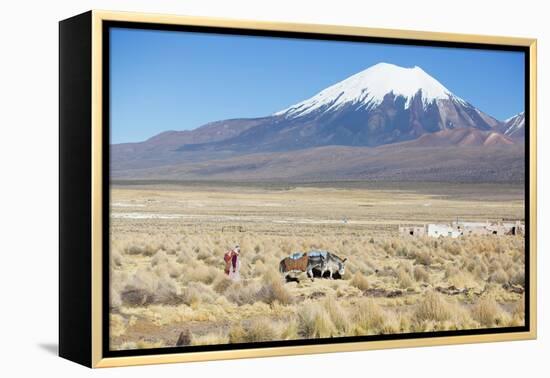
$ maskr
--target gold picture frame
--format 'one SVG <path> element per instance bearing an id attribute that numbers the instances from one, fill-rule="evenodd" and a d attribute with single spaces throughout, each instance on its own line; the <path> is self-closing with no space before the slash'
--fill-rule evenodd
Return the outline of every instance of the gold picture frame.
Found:
<path id="1" fill-rule="evenodd" d="M 61 182 L 60 223 L 60 355 L 90 367 L 107 367 L 245 358 L 427 346 L 535 339 L 537 335 L 536 278 L 537 208 L 537 155 L 536 151 L 537 97 L 537 44 L 536 39 L 385 29 L 344 26 L 271 22 L 105 11 L 94 10 L 60 23 L 60 116 L 61 138 L 60 148 Z M 396 38 L 400 40 L 446 42 L 486 45 L 519 46 L 528 50 L 528 83 L 529 87 L 528 138 L 529 199 L 528 278 L 528 330 L 508 333 L 477 334 L 322 344 L 158 354 L 148 354 L 106 358 L 104 351 L 105 345 L 102 331 L 106 325 L 104 316 L 105 238 L 103 226 L 104 213 L 103 200 L 108 183 L 103 182 L 103 171 L 108 168 L 103 143 L 105 135 L 103 107 L 105 103 L 103 82 L 105 23 L 111 21 L 145 24 L 179 25 L 279 32 L 308 33 L 327 35 L 386 38 Z M 77 184 L 69 183 L 78 169 L 69 162 L 71 153 L 89 153 L 90 168 L 79 173 L 82 178 Z M 69 208 L 77 201 L 82 201 L 83 196 L 87 196 L 79 216 Z M 74 142 L 75 134 L 88 150 L 75 150 L 67 145 Z M 68 73 L 71 62 L 84 64 L 81 72 Z M 86 122 L 89 126 L 77 131 L 75 122 Z M 74 222 L 78 216 L 85 217 L 88 221 Z M 82 112 L 73 113 L 76 105 Z M 80 257 L 70 256 L 81 251 Z M 78 290 L 82 298 L 75 299 Z"/>

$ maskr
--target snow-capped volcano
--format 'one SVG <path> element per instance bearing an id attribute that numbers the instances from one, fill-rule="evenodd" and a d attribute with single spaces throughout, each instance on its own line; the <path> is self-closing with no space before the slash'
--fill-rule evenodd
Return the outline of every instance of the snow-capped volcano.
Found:
<path id="1" fill-rule="evenodd" d="M 386 63 L 380 63 L 349 77 L 321 91 L 312 97 L 266 117 L 260 124 L 243 132 L 234 138 L 221 142 L 214 148 L 221 149 L 229 148 L 244 151 L 276 151 L 308 148 L 327 145 L 374 146 L 416 139 L 422 135 L 448 129 L 463 128 L 473 128 L 486 131 L 493 129 L 501 123 L 454 94 L 442 84 L 419 67 L 406 68 Z"/>
<path id="2" fill-rule="evenodd" d="M 312 97 L 273 114 L 261 118 L 220 120 L 189 131 L 176 131 L 163 133 L 141 143 L 119 145 L 112 148 L 113 168 L 120 171 L 127 169 L 144 168 L 193 162 L 220 160 L 255 154 L 286 153 L 309 150 L 326 151 L 321 147 L 376 147 L 393 144 L 396 152 L 403 148 L 446 148 L 450 147 L 475 148 L 481 151 L 512 146 L 522 139 L 522 114 L 503 123 L 479 110 L 470 103 L 454 94 L 441 83 L 419 67 L 406 68 L 386 63 L 379 63 L 324 89 Z M 263 165 L 247 160 L 246 169 L 270 169 L 269 164 Z M 374 153 L 389 149 L 373 149 Z M 301 154 L 303 158 L 314 156 L 307 154 Z M 211 166 L 211 173 L 217 169 Z"/>
<path id="3" fill-rule="evenodd" d="M 439 100 L 454 100 L 467 106 L 465 101 L 451 93 L 448 89 L 418 66 L 407 68 L 387 63 L 379 63 L 325 89 L 308 99 L 275 113 L 274 115 L 284 115 L 291 118 L 306 115 L 316 111 L 331 111 L 336 110 L 346 105 L 355 105 L 357 110 L 362 108 L 367 110 L 377 107 L 383 102 L 386 95 L 391 94 L 395 98 L 402 97 L 405 101 L 404 105 L 406 109 L 410 107 L 415 97 L 419 96 L 424 107 Z"/>

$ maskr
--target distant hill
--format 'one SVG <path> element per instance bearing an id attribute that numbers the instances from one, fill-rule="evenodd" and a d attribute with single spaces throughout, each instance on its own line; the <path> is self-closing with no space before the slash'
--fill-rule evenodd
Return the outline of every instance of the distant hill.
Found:
<path id="1" fill-rule="evenodd" d="M 198 162 L 182 163 L 160 167 L 115 172 L 115 177 L 121 179 L 144 179 L 201 180 L 259 181 L 325 181 L 348 180 L 434 181 L 457 182 L 523 182 L 524 172 L 523 147 L 514 145 L 504 149 L 499 146 L 487 146 L 483 148 L 476 146 L 464 146 L 422 147 L 408 142 L 401 145 L 396 144 L 372 148 L 368 147 L 329 146 L 295 151 L 252 154 L 223 159 Z"/>
<path id="2" fill-rule="evenodd" d="M 415 140 L 407 143 L 410 145 L 429 147 L 458 146 L 504 146 L 516 144 L 511 138 L 510 138 L 495 131 L 482 131 L 471 128 L 461 128 L 457 129 L 448 129 L 428 134 L 424 134 Z"/>

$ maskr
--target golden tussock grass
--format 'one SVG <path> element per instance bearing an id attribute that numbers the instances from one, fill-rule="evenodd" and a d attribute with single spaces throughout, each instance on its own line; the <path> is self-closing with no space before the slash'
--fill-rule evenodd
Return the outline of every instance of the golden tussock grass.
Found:
<path id="1" fill-rule="evenodd" d="M 425 267 L 418 265 L 414 267 L 414 269 L 413 273 L 415 281 L 420 282 L 425 282 L 425 283 L 429 282 L 430 278 L 430 277 L 429 273 Z"/>
<path id="2" fill-rule="evenodd" d="M 449 320 L 453 316 L 452 309 L 448 302 L 445 300 L 441 294 L 434 292 L 427 292 L 418 305 L 414 315 L 414 318 L 421 321 L 437 321 L 441 322 Z"/>
<path id="3" fill-rule="evenodd" d="M 284 322 L 281 328 L 282 328 L 280 332 L 280 339 L 283 340 L 294 340 L 299 338 L 300 337 L 298 333 L 298 323 L 295 319 L 291 319 L 289 320 Z"/>
<path id="4" fill-rule="evenodd" d="M 341 335 L 346 335 L 350 331 L 351 325 L 349 315 L 347 310 L 336 300 L 334 296 L 328 296 L 322 303 L 324 308 L 331 320 L 335 327 L 338 334 Z"/>
<path id="5" fill-rule="evenodd" d="M 111 346 L 116 349 L 148 348 L 153 345 L 174 346 L 173 333 L 190 324 L 194 325 L 190 339 L 193 344 L 230 343 L 284 339 L 292 339 L 507 326 L 525 324 L 524 296 L 505 290 L 504 284 L 525 285 L 524 237 L 473 236 L 455 239 L 397 236 L 395 220 L 424 222 L 428 219 L 454 218 L 456 211 L 464 211 L 482 220 L 486 215 L 478 199 L 457 201 L 409 192 L 389 192 L 324 188 L 301 188 L 274 190 L 255 188 L 233 189 L 219 188 L 209 191 L 188 188 L 175 190 L 115 189 L 113 195 L 117 202 L 139 203 L 151 213 L 184 214 L 190 218 L 158 219 L 112 219 L 110 267 Z M 295 251 L 305 252 L 312 249 L 325 249 L 347 259 L 346 272 L 342 280 L 317 279 L 313 282 L 300 275 L 300 282 L 286 283 L 278 271 L 279 261 Z M 223 252 L 237 243 L 241 246 L 241 281 L 231 281 L 224 273 Z M 491 215 L 511 218 L 523 214 L 521 202 L 502 202 L 501 207 L 491 206 Z M 452 287 L 469 290 L 469 294 L 447 295 L 435 291 Z M 333 222 L 335 207 L 350 219 L 350 223 Z M 141 207 L 127 210 L 133 212 L 143 211 Z"/>
<path id="6" fill-rule="evenodd" d="M 277 302 L 281 304 L 286 305 L 291 304 L 294 300 L 293 296 L 285 286 L 284 284 L 284 280 L 279 273 L 274 270 L 271 270 L 264 275 L 262 280 L 263 284 L 258 294 L 258 299 L 266 303 L 271 304 Z"/>
<path id="7" fill-rule="evenodd" d="M 176 304 L 181 302 L 181 289 L 173 279 L 169 276 L 167 272 L 160 270 L 154 270 L 150 268 L 141 268 L 128 279 L 126 283 L 120 285 L 120 299 L 123 304 L 136 306 L 157 303 L 169 303 Z"/>
<path id="8" fill-rule="evenodd" d="M 214 332 L 203 335 L 191 335 L 191 345 L 213 345 L 226 344 L 229 342 L 229 338 L 225 335 L 218 332 Z"/>
<path id="9" fill-rule="evenodd" d="M 119 336 L 123 335 L 126 331 L 127 325 L 125 320 L 121 315 L 117 314 L 110 314 L 110 331 L 113 336 Z"/>
<path id="10" fill-rule="evenodd" d="M 350 281 L 350 285 L 354 286 L 361 290 L 366 290 L 370 288 L 369 280 L 368 279 L 365 275 L 358 271 L 354 274 L 352 279 Z"/>
<path id="11" fill-rule="evenodd" d="M 361 299 L 354 307 L 354 311 L 352 315 L 353 324 L 357 334 L 376 334 L 381 333 L 385 323 L 386 315 L 384 310 L 374 300 L 369 298 L 370 299 Z"/>
<path id="12" fill-rule="evenodd" d="M 318 303 L 313 303 L 309 302 L 303 306 L 298 313 L 298 334 L 305 338 L 325 338 L 334 336 L 337 334 L 337 330 L 328 313 L 322 305 Z"/>
<path id="13" fill-rule="evenodd" d="M 254 342 L 271 341 L 277 339 L 278 337 L 277 333 L 271 321 L 263 318 L 250 320 L 245 324 L 238 323 L 230 328 L 228 335 L 228 341 L 231 343 L 247 343 Z"/>
<path id="14" fill-rule="evenodd" d="M 396 272 L 398 284 L 402 289 L 406 289 L 411 288 L 415 285 L 415 281 L 413 277 L 412 270 L 411 266 L 406 264 L 400 264 L 398 267 Z"/>
<path id="15" fill-rule="evenodd" d="M 502 312 L 500 307 L 494 298 L 490 296 L 486 296 L 486 297 L 479 300 L 472 308 L 471 312 L 472 318 L 479 322 L 483 327 L 492 327 L 496 325 L 500 322 L 502 324 L 503 317 L 502 316 Z"/>

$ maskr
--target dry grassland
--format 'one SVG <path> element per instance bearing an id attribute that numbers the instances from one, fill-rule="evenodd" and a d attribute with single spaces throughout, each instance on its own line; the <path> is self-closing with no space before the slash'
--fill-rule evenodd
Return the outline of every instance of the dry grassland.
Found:
<path id="1" fill-rule="evenodd" d="M 456 220 L 523 219 L 524 204 L 521 188 L 500 186 L 445 185 L 439 184 L 399 186 L 399 191 L 387 188 L 344 185 L 334 189 L 329 186 L 282 186 L 160 185 L 114 185 L 111 194 L 111 231 L 110 342 L 112 350 L 174 346 L 180 335 L 182 345 L 258 342 L 265 341 L 514 326 L 524 325 L 524 238 L 516 236 L 492 236 L 445 239 L 398 237 L 398 224 L 418 224 Z M 298 282 L 285 283 L 277 269 L 280 259 L 296 251 L 307 251 L 314 248 L 325 249 L 348 259 L 345 276 L 340 280 L 316 279 L 313 283 L 304 277 Z M 237 243 L 241 246 L 241 282 L 232 282 L 223 275 L 223 252 Z"/>

